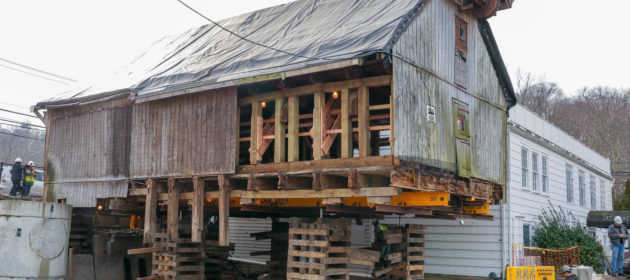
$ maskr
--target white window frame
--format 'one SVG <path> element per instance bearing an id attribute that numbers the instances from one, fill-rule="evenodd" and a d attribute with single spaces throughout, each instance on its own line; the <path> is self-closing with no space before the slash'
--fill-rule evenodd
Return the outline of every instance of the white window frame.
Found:
<path id="1" fill-rule="evenodd" d="M 546 156 L 542 156 L 541 160 L 542 166 L 542 191 L 546 193 L 549 191 L 548 176 L 548 157 Z"/>
<path id="2" fill-rule="evenodd" d="M 591 204 L 591 209 L 597 209 L 597 199 L 596 188 L 595 177 L 592 175 L 589 176 L 590 193 L 591 197 L 590 196 Z"/>
<path id="3" fill-rule="evenodd" d="M 539 180 L 538 179 L 538 153 L 534 152 L 531 153 L 532 174 L 532 190 L 537 191 L 538 191 L 539 184 L 538 183 Z"/>
<path id="4" fill-rule="evenodd" d="M 523 188 L 527 188 L 528 184 L 527 183 L 529 174 L 528 171 L 528 156 L 529 152 L 527 148 L 523 147 L 521 149 L 521 156 L 522 176 L 522 182 L 521 184 Z"/>
<path id="5" fill-rule="evenodd" d="M 566 164 L 566 170 L 565 174 L 566 180 L 567 200 L 567 202 L 572 203 L 574 202 L 573 175 L 573 169 L 572 165 L 568 164 Z"/>
<path id="6" fill-rule="evenodd" d="M 600 198 L 601 210 L 605 210 L 606 208 L 606 187 L 604 179 L 600 179 Z"/>
<path id="7" fill-rule="evenodd" d="M 580 206 L 586 206 L 586 199 L 585 194 L 586 196 L 585 187 L 586 187 L 585 183 L 585 174 L 583 170 L 579 169 L 578 172 L 578 178 L 579 196 L 579 200 Z"/>

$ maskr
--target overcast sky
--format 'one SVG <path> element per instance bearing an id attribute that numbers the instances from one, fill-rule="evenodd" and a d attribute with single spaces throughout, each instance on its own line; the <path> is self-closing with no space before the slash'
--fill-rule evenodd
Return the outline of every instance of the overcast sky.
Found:
<path id="1" fill-rule="evenodd" d="M 174 0 L 46 1 L 25 1 L 0 1 L 0 58 L 80 81 L 88 81 L 97 76 L 110 73 L 128 62 L 154 41 L 166 35 L 176 33 L 208 23 Z M 556 81 L 570 95 L 583 86 L 607 85 L 617 87 L 630 87 L 630 73 L 627 69 L 630 59 L 627 51 L 630 46 L 625 18 L 630 6 L 629 0 L 516 0 L 511 10 L 503 11 L 490 21 L 506 64 L 512 75 L 512 80 L 516 85 L 516 69 L 546 76 L 548 80 Z M 6 68 L 24 69 L 0 60 L 0 108 L 28 112 L 29 106 L 58 94 L 69 86 Z M 217 1 L 187 0 L 187 3 L 213 19 L 220 19 L 291 1 L 281 0 L 241 0 Z M 23 120 L 18 116 L 0 113 L 0 117 Z M 66 83 L 72 83 L 66 80 L 57 79 Z"/>

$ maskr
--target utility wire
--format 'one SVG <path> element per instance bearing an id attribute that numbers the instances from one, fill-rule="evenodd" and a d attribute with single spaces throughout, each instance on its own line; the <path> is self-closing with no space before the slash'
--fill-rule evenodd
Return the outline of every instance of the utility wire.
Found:
<path id="1" fill-rule="evenodd" d="M 34 76 L 51 81 L 59 83 L 66 85 L 69 85 L 69 83 L 67 83 L 53 79 L 42 76 L 37 74 L 31 73 L 21 70 L 8 66 L 0 64 L 0 66 L 16 71 L 26 74 Z"/>
<path id="2" fill-rule="evenodd" d="M 243 40 L 261 47 L 267 48 L 272 50 L 293 56 L 309 59 L 324 60 L 328 60 L 330 61 L 335 59 L 323 57 L 319 57 L 305 56 L 293 53 L 283 50 L 262 44 L 254 41 L 238 34 L 222 26 L 216 22 L 202 14 L 202 13 L 196 10 L 181 0 L 176 0 L 193 12 L 210 22 L 216 26 L 233 35 Z"/>
<path id="3" fill-rule="evenodd" d="M 45 129 L 47 127 L 36 125 L 35 125 L 28 123 L 21 122 L 13 120 L 0 117 L 0 121 L 4 121 L 18 124 L 19 125 L 34 127 L 39 128 Z"/>
<path id="4" fill-rule="evenodd" d="M 32 115 L 19 112 L 11 110 L 0 108 L 0 112 L 1 111 L 7 112 L 20 115 L 34 118 L 39 119 L 37 116 Z"/>
<path id="5" fill-rule="evenodd" d="M 6 59 L 0 58 L 0 60 L 14 65 L 18 66 L 34 71 L 65 80 L 73 82 L 76 82 L 76 80 L 66 77 L 48 72 L 25 65 L 11 61 Z"/>
<path id="6" fill-rule="evenodd" d="M 24 109 L 29 109 L 29 107 L 23 106 L 18 105 L 5 102 L 0 101 L 0 104 L 3 104 L 17 108 Z"/>
<path id="7" fill-rule="evenodd" d="M 26 138 L 34 140 L 45 141 L 45 139 L 38 138 L 32 137 L 21 135 L 10 133 L 0 131 L 0 134 L 8 135 L 17 137 Z"/>
<path id="8" fill-rule="evenodd" d="M 25 127 L 21 126 L 23 125 L 12 124 L 5 121 L 0 120 L 0 125 L 4 125 L 16 127 L 24 129 L 27 129 L 36 131 L 45 132 L 45 130 L 35 128 Z"/>

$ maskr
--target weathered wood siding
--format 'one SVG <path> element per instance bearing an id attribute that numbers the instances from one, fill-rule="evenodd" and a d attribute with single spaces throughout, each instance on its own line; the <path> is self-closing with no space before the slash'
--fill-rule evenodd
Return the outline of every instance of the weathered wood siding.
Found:
<path id="1" fill-rule="evenodd" d="M 419 16 L 415 19 L 393 47 L 394 56 L 394 80 L 395 150 L 396 156 L 414 159 L 439 168 L 456 171 L 456 157 L 453 106 L 453 98 L 468 104 L 469 114 L 470 143 L 472 167 L 471 176 L 503 184 L 505 183 L 505 170 L 506 128 L 507 116 L 505 110 L 507 105 L 499 87 L 499 83 L 479 31 L 477 21 L 466 14 L 460 14 L 452 1 L 434 0 L 428 2 Z M 456 15 L 468 22 L 468 83 L 465 90 L 454 85 L 455 41 L 455 19 Z M 436 107 L 437 123 L 428 123 L 426 117 L 428 104 Z M 396 58 L 397 55 L 405 59 Z"/>
<path id="2" fill-rule="evenodd" d="M 49 128 L 47 148 L 46 168 L 47 186 L 53 192 L 55 199 L 66 198 L 68 203 L 76 207 L 92 207 L 96 205 L 96 198 L 113 197 L 126 197 L 129 172 L 130 123 L 131 111 L 130 101 L 123 97 L 115 100 L 89 105 L 68 107 L 48 110 Z"/>
<path id="3" fill-rule="evenodd" d="M 226 88 L 197 94 L 192 94 L 151 102 L 136 104 L 133 108 L 131 143 L 130 173 L 132 178 L 221 174 L 234 173 L 235 165 L 237 95 L 236 88 Z"/>

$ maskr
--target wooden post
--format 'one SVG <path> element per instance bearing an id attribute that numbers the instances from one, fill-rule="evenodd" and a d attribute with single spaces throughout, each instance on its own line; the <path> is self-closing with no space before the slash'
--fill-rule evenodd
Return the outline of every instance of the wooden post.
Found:
<path id="1" fill-rule="evenodd" d="M 299 160 L 299 102 L 299 97 L 295 96 L 288 97 L 288 161 L 290 162 Z"/>
<path id="2" fill-rule="evenodd" d="M 194 191 L 192 202 L 192 211 L 191 234 L 191 242 L 203 242 L 203 226 L 204 204 L 204 186 L 203 182 L 197 177 L 193 177 L 192 179 Z"/>
<path id="3" fill-rule="evenodd" d="M 241 111 L 240 107 L 241 106 L 237 107 L 236 125 L 236 129 L 235 154 L 235 165 L 237 166 L 239 165 L 240 155 L 240 150 L 239 152 L 240 146 L 240 115 Z"/>
<path id="4" fill-rule="evenodd" d="M 219 205 L 218 209 L 219 213 L 219 246 L 229 246 L 229 203 L 230 191 L 229 180 L 226 175 L 218 175 L 219 193 Z"/>
<path id="5" fill-rule="evenodd" d="M 252 103 L 251 125 L 250 134 L 250 146 L 249 150 L 250 154 L 250 164 L 255 164 L 263 159 L 258 154 L 258 146 L 262 140 L 262 113 L 261 106 L 260 102 L 256 101 Z"/>
<path id="6" fill-rule="evenodd" d="M 70 247 L 72 248 L 69 248 L 68 265 L 68 280 L 72 280 L 74 279 L 73 274 L 73 266 L 74 252 L 74 248 Z"/>
<path id="7" fill-rule="evenodd" d="M 146 182 L 147 190 L 145 208 L 145 215 L 144 230 L 143 243 L 146 244 L 153 243 L 153 236 L 156 230 L 156 214 L 158 198 L 157 188 L 153 179 L 147 179 Z"/>
<path id="8" fill-rule="evenodd" d="M 325 125 L 324 127 L 325 119 L 325 92 L 316 92 L 314 95 L 313 123 L 313 160 L 320 160 L 322 157 L 322 142 L 324 137 L 322 135 L 325 131 Z"/>
<path id="9" fill-rule="evenodd" d="M 350 115 L 349 89 L 341 89 L 341 131 L 341 158 L 348 158 L 353 156 L 352 139 L 352 123 Z"/>
<path id="10" fill-rule="evenodd" d="M 179 191 L 175 184 L 175 179 L 169 176 L 167 185 L 168 185 L 168 195 L 167 219 L 167 230 L 168 238 L 170 242 L 176 242 L 178 239 L 179 215 Z"/>
<path id="11" fill-rule="evenodd" d="M 359 157 L 365 157 L 370 155 L 370 142 L 369 138 L 370 134 L 369 127 L 369 93 L 367 87 L 360 87 L 358 93 L 358 127 Z"/>
<path id="12" fill-rule="evenodd" d="M 284 104 L 284 98 L 275 98 L 275 128 L 274 151 L 274 162 L 283 162 L 286 160 L 285 147 L 286 140 L 285 136 L 286 130 L 284 122 L 282 118 L 283 114 Z"/>
<path id="13" fill-rule="evenodd" d="M 391 87 L 390 102 L 390 136 L 389 140 L 391 149 L 391 155 L 395 155 L 395 144 L 394 123 L 394 95 L 393 97 L 394 92 L 394 88 L 393 83 Z"/>

